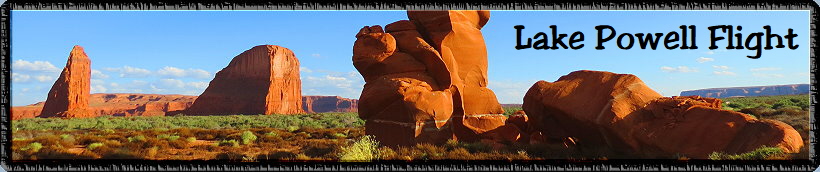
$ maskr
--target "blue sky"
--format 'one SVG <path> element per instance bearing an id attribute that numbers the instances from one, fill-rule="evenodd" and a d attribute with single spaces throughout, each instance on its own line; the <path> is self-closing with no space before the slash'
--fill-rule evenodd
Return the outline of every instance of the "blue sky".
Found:
<path id="1" fill-rule="evenodd" d="M 198 95 L 205 89 L 215 73 L 227 65 L 233 57 L 253 46 L 267 44 L 278 45 L 292 49 L 301 62 L 303 95 L 337 95 L 350 98 L 358 98 L 364 82 L 351 63 L 354 36 L 362 26 L 383 25 L 407 18 L 405 11 L 12 11 L 12 106 L 19 106 L 42 101 L 64 66 L 72 45 L 82 45 L 92 61 L 92 93 L 146 93 Z M 652 88 L 666 96 L 678 95 L 683 89 L 809 83 L 809 11 L 492 11 L 489 23 L 482 29 L 489 54 L 489 87 L 495 91 L 501 103 L 521 103 L 524 94 L 533 83 L 539 80 L 553 81 L 575 70 L 600 70 L 637 75 Z M 642 50 L 636 47 L 630 50 L 618 50 L 614 40 L 606 43 L 606 50 L 595 50 L 597 25 L 611 25 L 620 33 L 665 33 L 678 30 L 679 25 L 697 25 L 697 50 L 672 49 Z M 709 50 L 709 25 L 741 25 L 744 36 L 754 32 L 763 32 L 762 25 L 772 25 L 772 33 L 785 35 L 790 27 L 798 36 L 794 41 L 800 48 L 765 50 L 761 59 L 750 59 L 745 56 L 756 53 L 751 50 L 725 50 L 725 43 L 716 50 Z M 551 37 L 549 25 L 557 25 L 559 33 L 584 32 L 584 48 L 577 50 L 566 49 L 553 50 L 515 49 L 515 25 L 525 25 L 523 35 L 530 38 L 537 32 L 545 32 Z"/>

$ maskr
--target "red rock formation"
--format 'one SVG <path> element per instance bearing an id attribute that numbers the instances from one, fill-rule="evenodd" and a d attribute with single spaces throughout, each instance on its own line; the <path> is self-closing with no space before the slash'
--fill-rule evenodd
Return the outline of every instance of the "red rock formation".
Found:
<path id="1" fill-rule="evenodd" d="M 337 96 L 302 96 L 302 107 L 306 113 L 312 113 L 335 112 L 357 112 L 358 106 L 358 100 L 354 99 L 350 99 L 344 98 Z"/>
<path id="2" fill-rule="evenodd" d="M 721 109 L 719 99 L 695 97 L 662 97 L 643 83 L 640 79 L 633 75 L 594 71 L 577 71 L 561 77 L 555 82 L 539 81 L 532 86 L 524 98 L 523 108 L 529 117 L 529 126 L 538 131 L 550 140 L 565 140 L 569 138 L 581 147 L 607 147 L 611 150 L 627 152 L 635 152 L 649 156 L 674 155 L 678 153 L 690 158 L 705 158 L 712 152 L 741 153 L 751 151 L 763 145 L 782 147 L 786 152 L 797 152 L 803 143 L 799 134 L 790 126 L 781 122 L 754 119 L 745 114 Z"/>
<path id="3" fill-rule="evenodd" d="M 113 94 L 99 93 L 97 94 L 90 94 L 88 111 L 94 116 L 153 116 L 176 115 L 172 112 L 183 110 L 191 105 L 197 96 L 173 95 L 147 94 Z M 25 106 L 12 107 L 12 120 L 28 118 L 33 118 L 40 113 L 43 107 L 43 102 L 39 102 L 31 105 Z"/>
<path id="4" fill-rule="evenodd" d="M 411 11 L 407 13 L 410 20 L 397 21 L 386 26 L 384 31 L 380 26 L 364 27 L 358 32 L 353 51 L 353 61 L 354 65 L 366 81 L 359 103 L 359 116 L 366 120 L 366 133 L 375 136 L 382 144 L 390 146 L 401 145 L 409 145 L 421 142 L 434 143 L 442 143 L 449 139 L 454 138 L 465 141 L 477 141 L 482 138 L 492 138 L 488 132 L 504 125 L 503 111 L 493 92 L 487 88 L 487 56 L 483 38 L 480 30 L 489 19 L 489 11 Z"/>
<path id="5" fill-rule="evenodd" d="M 258 114 L 295 114 L 302 113 L 301 82 L 299 72 L 299 63 L 293 52 L 286 48 L 272 45 L 260 45 L 248 50 L 233 58 L 229 65 L 217 73 L 215 77 L 210 83 L 208 87 L 197 99 L 192 106 L 184 112 L 188 115 L 220 115 L 243 114 L 247 115 Z"/>
<path id="6" fill-rule="evenodd" d="M 38 115 L 41 117 L 94 117 L 88 110 L 88 99 L 90 92 L 90 87 L 91 63 L 81 46 L 75 45 L 71 51 L 66 65 L 58 79 L 56 80 L 48 94 L 42 112 Z"/>
<path id="7" fill-rule="evenodd" d="M 159 116 L 184 114 L 186 109 L 192 105 L 197 96 L 177 95 L 145 94 L 116 94 L 98 93 L 89 95 L 89 111 L 96 116 Z M 315 107 L 312 113 L 333 112 L 356 112 L 358 100 L 341 98 L 337 96 L 304 96 L 302 100 L 310 100 L 314 102 L 308 105 Z M 32 105 L 11 107 L 13 120 L 28 118 L 33 118 L 40 114 L 43 106 L 44 102 L 39 102 Z M 333 102 L 332 106 L 324 106 L 327 105 L 332 105 L 328 102 Z M 319 109 L 319 111 L 314 110 Z"/>

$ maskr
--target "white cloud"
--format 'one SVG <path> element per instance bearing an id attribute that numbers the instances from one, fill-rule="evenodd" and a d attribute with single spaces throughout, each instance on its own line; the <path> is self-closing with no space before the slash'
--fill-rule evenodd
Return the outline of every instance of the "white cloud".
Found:
<path id="1" fill-rule="evenodd" d="M 12 63 L 12 70 L 19 71 L 34 72 L 38 72 L 57 73 L 61 71 L 61 70 L 50 63 L 51 62 L 45 61 L 37 61 L 31 62 L 20 59 L 21 60 L 17 60 Z"/>
<path id="2" fill-rule="evenodd" d="M 203 91 L 208 87 L 209 83 L 207 82 L 189 82 L 185 84 L 187 85 L 186 86 L 198 89 L 201 89 Z"/>
<path id="3" fill-rule="evenodd" d="M 103 85 L 92 85 L 91 88 L 90 92 L 95 93 L 103 93 L 107 92 L 107 88 Z"/>
<path id="4" fill-rule="evenodd" d="M 764 67 L 760 68 L 753 68 L 749 70 L 753 72 L 768 71 L 774 71 L 781 70 L 781 68 L 769 67 Z"/>
<path id="5" fill-rule="evenodd" d="M 503 104 L 509 103 L 518 104 L 523 103 L 523 98 L 528 90 L 536 81 L 521 82 L 501 81 L 494 81 L 490 80 L 488 84 L 488 88 L 489 88 L 495 93 L 497 97 L 499 102 Z"/>
<path id="6" fill-rule="evenodd" d="M 765 78 L 781 78 L 785 76 L 781 74 L 777 74 L 761 73 L 754 73 L 752 74 L 754 77 Z"/>
<path id="7" fill-rule="evenodd" d="M 685 73 L 694 72 L 698 72 L 698 70 L 693 68 L 691 68 L 687 66 L 678 66 L 677 68 L 673 67 L 663 66 L 660 69 L 664 72 L 674 73 L 675 72 Z"/>
<path id="8" fill-rule="evenodd" d="M 166 66 L 166 67 L 163 68 L 157 71 L 158 74 L 162 76 L 180 77 L 184 77 L 186 74 L 184 70 L 178 68 Z"/>
<path id="9" fill-rule="evenodd" d="M 91 76 L 92 78 L 101 79 L 105 79 L 109 78 L 109 76 L 105 74 L 98 70 L 92 69 L 91 72 Z"/>
<path id="10" fill-rule="evenodd" d="M 361 93 L 364 83 L 363 79 L 361 77 L 357 72 L 353 71 L 345 73 L 320 70 L 318 70 L 314 73 L 308 73 L 301 75 L 303 95 L 334 95 L 349 98 L 358 98 Z"/>
<path id="11" fill-rule="evenodd" d="M 723 70 L 721 71 L 729 70 L 730 68 L 729 66 L 721 65 L 713 65 L 712 67 L 717 70 Z"/>
<path id="12" fill-rule="evenodd" d="M 732 76 L 737 75 L 733 72 L 727 71 L 714 71 L 713 74 L 718 75 L 727 75 Z"/>
<path id="13" fill-rule="evenodd" d="M 167 66 L 160 69 L 156 73 L 163 77 L 174 78 L 190 77 L 197 78 L 207 79 L 211 77 L 211 74 L 207 71 L 200 69 L 182 69 L 174 67 Z"/>
<path id="14" fill-rule="evenodd" d="M 182 81 L 177 79 L 160 79 L 158 83 L 159 83 L 159 85 L 165 88 L 169 88 L 167 87 L 174 88 L 183 88 L 185 85 L 186 84 Z"/>
<path id="15" fill-rule="evenodd" d="M 715 51 L 709 51 L 705 52 L 706 54 L 711 55 L 715 54 Z"/>
<path id="16" fill-rule="evenodd" d="M 124 66 L 120 68 L 104 68 L 104 70 L 111 72 L 118 72 L 120 77 L 125 78 L 135 78 L 146 77 L 151 74 L 151 71 L 147 70 L 148 69 L 139 68 L 127 66 Z"/>
<path id="17" fill-rule="evenodd" d="M 703 63 L 713 61 L 715 60 L 712 58 L 702 57 L 700 57 L 695 60 L 699 63 Z"/>
<path id="18" fill-rule="evenodd" d="M 12 74 L 11 72 L 12 82 L 28 82 L 31 77 L 31 76 L 23 74 L 16 73 L 12 72 Z"/>
<path id="19" fill-rule="evenodd" d="M 56 80 L 58 78 L 55 76 L 42 75 L 38 75 L 34 77 L 37 81 L 42 82 L 47 82 L 52 81 L 52 82 Z"/>
<path id="20" fill-rule="evenodd" d="M 320 54 L 311 54 L 312 57 L 322 57 L 322 55 Z"/>
<path id="21" fill-rule="evenodd" d="M 305 73 L 312 73 L 313 71 L 308 68 L 304 67 L 300 67 L 300 72 Z"/>

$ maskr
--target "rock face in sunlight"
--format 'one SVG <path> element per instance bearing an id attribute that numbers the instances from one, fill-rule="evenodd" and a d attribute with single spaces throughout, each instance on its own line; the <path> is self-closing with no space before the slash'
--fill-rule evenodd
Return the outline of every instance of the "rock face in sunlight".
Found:
<path id="1" fill-rule="evenodd" d="M 540 81 L 534 84 L 525 95 L 523 107 L 529 118 L 528 125 L 534 130 L 539 132 L 548 140 L 571 140 L 579 146 L 588 148 L 605 147 L 610 150 L 637 153 L 650 157 L 659 156 L 673 156 L 677 154 L 692 158 L 707 158 L 711 152 L 740 153 L 749 152 L 764 145 L 781 147 L 788 153 L 798 152 L 803 142 L 797 131 L 785 123 L 768 120 L 758 120 L 742 113 L 721 109 L 721 100 L 712 98 L 703 98 L 698 96 L 682 97 L 663 97 L 648 87 L 635 75 L 596 71 L 576 71 L 564 76 L 553 82 Z"/>
<path id="2" fill-rule="evenodd" d="M 357 112 L 358 108 L 358 100 L 354 99 L 350 99 L 344 98 L 337 96 L 302 96 L 302 106 L 306 113 L 313 113 L 336 112 Z"/>
<path id="3" fill-rule="evenodd" d="M 247 115 L 258 114 L 294 114 L 303 113 L 301 91 L 301 83 L 299 71 L 299 62 L 291 50 L 283 47 L 271 45 L 260 45 L 248 50 L 233 58 L 229 65 L 217 73 L 206 89 L 196 100 L 193 105 L 184 112 L 187 115 L 222 115 L 243 114 Z"/>
<path id="4" fill-rule="evenodd" d="M 39 117 L 93 117 L 93 114 L 88 111 L 88 99 L 90 92 L 91 62 L 84 51 L 83 47 L 75 45 L 71 51 L 65 67 L 60 75 L 51 88 L 48 94 Z"/>
<path id="5" fill-rule="evenodd" d="M 359 116 L 366 120 L 366 133 L 374 136 L 384 145 L 392 146 L 422 143 L 442 143 L 453 138 L 464 141 L 477 141 L 481 139 L 497 140 L 501 136 L 513 138 L 518 136 L 516 131 L 504 126 L 506 118 L 502 115 L 503 111 L 493 92 L 487 88 L 487 53 L 482 34 L 480 30 L 489 20 L 489 11 L 408 11 L 408 20 L 398 21 L 387 25 L 383 30 L 381 26 L 365 26 L 356 35 L 357 39 L 353 48 L 353 63 L 366 82 L 360 98 L 359 107 Z"/>

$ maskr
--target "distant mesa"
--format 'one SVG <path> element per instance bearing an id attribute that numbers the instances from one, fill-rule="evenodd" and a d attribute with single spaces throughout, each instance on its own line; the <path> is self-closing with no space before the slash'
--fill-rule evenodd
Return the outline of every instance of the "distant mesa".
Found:
<path id="1" fill-rule="evenodd" d="M 66 64 L 62 72 L 49 91 L 41 112 L 38 116 L 41 117 L 93 117 L 88 110 L 88 99 L 90 92 L 91 62 L 81 46 L 75 45 L 71 51 Z"/>
<path id="2" fill-rule="evenodd" d="M 682 96 L 691 96 L 695 95 L 705 97 L 723 98 L 732 97 L 741 97 L 764 96 L 789 95 L 804 94 L 808 94 L 810 90 L 810 84 L 794 84 L 790 85 L 781 85 L 763 86 L 741 87 L 719 88 L 700 89 L 696 90 L 683 91 L 679 94 Z"/>
<path id="3" fill-rule="evenodd" d="M 198 96 L 180 95 L 170 94 L 166 95 L 162 94 L 151 94 L 98 93 L 89 95 L 89 110 L 93 116 L 165 116 L 176 115 L 180 113 L 184 114 L 184 110 L 190 107 Z M 310 103 L 303 106 L 305 112 L 312 113 L 335 112 L 356 112 L 358 100 L 343 98 L 336 96 L 304 96 L 303 99 Z M 44 101 L 29 105 L 12 107 L 12 120 L 38 117 L 43 107 Z"/>
<path id="4" fill-rule="evenodd" d="M 299 61 L 291 50 L 283 47 L 272 45 L 260 45 L 246 51 L 233 58 L 229 65 L 217 73 L 204 92 L 196 99 L 191 107 L 183 112 L 187 115 L 219 115 L 242 114 L 248 115 L 253 114 L 295 114 L 304 113 L 302 108 L 301 85 L 299 70 Z"/>
<path id="5" fill-rule="evenodd" d="M 96 94 L 90 94 L 88 112 L 89 116 L 165 116 L 167 112 L 183 110 L 191 105 L 197 96 L 175 95 L 147 94 L 118 94 L 98 93 Z M 44 102 L 39 102 L 31 105 L 12 107 L 12 120 L 36 117 L 40 112 L 43 107 Z"/>
<path id="6" fill-rule="evenodd" d="M 344 98 L 337 96 L 302 96 L 302 106 L 306 113 L 313 113 L 336 112 L 358 112 L 358 100 L 354 99 L 350 99 Z"/>
<path id="7" fill-rule="evenodd" d="M 720 99 L 695 96 L 663 97 L 643 83 L 638 77 L 628 74 L 618 74 L 600 71 L 575 71 L 558 79 L 554 82 L 540 81 L 534 84 L 525 95 L 523 108 L 529 118 L 528 123 L 532 130 L 540 132 L 539 139 L 563 141 L 567 145 L 574 145 L 581 148 L 607 148 L 612 151 L 637 153 L 649 157 L 662 155 L 669 156 L 679 153 L 684 156 L 692 158 L 707 158 L 709 153 L 718 152 L 733 154 L 749 152 L 764 145 L 782 148 L 787 153 L 798 152 L 803 145 L 802 139 L 796 130 L 787 124 L 778 121 L 766 120 L 758 120 L 741 113 L 722 109 Z"/>

